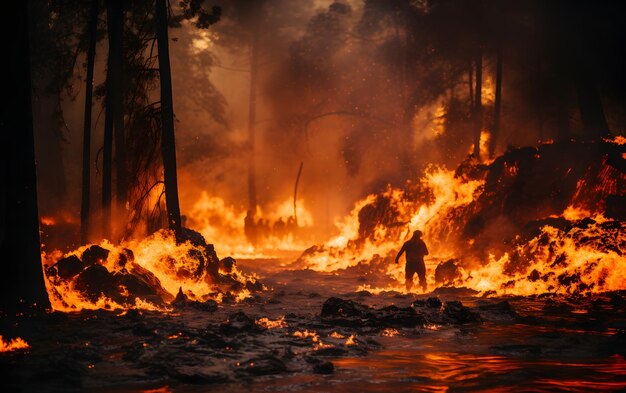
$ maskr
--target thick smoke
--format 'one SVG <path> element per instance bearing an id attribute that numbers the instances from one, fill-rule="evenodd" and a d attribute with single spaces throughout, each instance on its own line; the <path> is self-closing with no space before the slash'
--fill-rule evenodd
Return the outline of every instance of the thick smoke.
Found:
<path id="1" fill-rule="evenodd" d="M 353 0 L 241 1 L 203 1 L 205 7 L 221 6 L 220 22 L 199 29 L 192 19 L 169 29 L 182 212 L 190 214 L 203 191 L 223 198 L 240 212 L 248 209 L 248 156 L 254 153 L 258 204 L 265 211 L 293 197 L 295 178 L 301 161 L 304 167 L 298 191 L 319 232 L 326 235 L 336 217 L 342 216 L 364 195 L 417 180 L 428 164 L 442 164 L 454 169 L 472 150 L 476 125 L 476 52 L 482 53 L 482 112 L 478 118 L 485 138 L 494 128 L 497 49 L 503 49 L 502 109 L 495 153 L 502 153 L 510 146 L 534 145 L 539 141 L 584 137 L 586 127 L 578 109 L 577 85 L 595 81 L 603 97 L 610 129 L 622 129 L 623 76 L 617 63 L 608 61 L 617 36 L 612 33 L 616 25 L 614 6 L 594 9 L 596 18 L 583 19 L 583 7 L 569 9 L 566 20 L 556 25 L 558 5 L 543 5 L 531 0 L 512 4 L 446 0 L 420 1 Z M 61 210 L 75 225 L 79 214 L 82 113 L 84 94 L 84 53 L 79 50 L 69 83 L 72 89 L 58 89 L 52 103 L 42 100 L 34 102 L 35 113 L 43 113 L 37 122 L 40 195 L 43 215 L 58 216 Z M 252 58 L 252 46 L 257 45 L 256 79 L 255 146 L 252 153 L 248 138 Z M 92 158 L 97 156 L 102 138 L 102 107 L 99 101 L 94 106 Z M 101 39 L 96 50 L 96 85 L 101 85 L 105 77 L 107 42 Z M 58 101 L 62 110 L 62 126 L 48 132 L 44 126 Z M 580 77 L 571 60 L 582 51 L 597 63 L 584 62 L 587 79 Z M 606 22 L 605 28 L 582 38 L 575 28 L 577 21 L 594 28 L 598 19 Z M 98 206 L 101 173 L 93 169 L 93 205 Z M 158 83 L 149 88 L 147 100 L 158 101 Z M 55 143 L 61 145 L 61 156 L 45 157 Z M 580 46 L 562 45 L 576 38 Z M 77 42 L 85 41 L 78 27 Z M 99 26 L 100 39 L 106 28 Z"/>

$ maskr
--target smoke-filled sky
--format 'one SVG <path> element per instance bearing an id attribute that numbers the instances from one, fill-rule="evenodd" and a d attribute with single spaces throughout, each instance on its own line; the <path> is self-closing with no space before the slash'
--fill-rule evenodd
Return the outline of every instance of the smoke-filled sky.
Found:
<path id="1" fill-rule="evenodd" d="M 202 30 L 185 20 L 180 28 L 170 28 L 170 43 L 182 212 L 190 211 L 202 191 L 219 196 L 245 211 L 247 204 L 248 132 L 252 45 L 257 44 L 255 161 L 258 202 L 263 211 L 292 198 L 299 163 L 304 162 L 299 192 L 319 229 L 328 230 L 335 217 L 344 215 L 359 197 L 417 178 L 428 164 L 443 164 L 453 168 L 466 158 L 473 147 L 469 74 L 474 64 L 474 46 L 482 50 L 482 78 L 483 130 L 492 129 L 497 48 L 503 49 L 502 117 L 496 152 L 502 152 L 510 145 L 523 146 L 558 138 L 566 129 L 575 138 L 584 129 L 576 105 L 575 89 L 553 74 L 568 53 L 559 58 L 550 57 L 551 46 L 572 38 L 568 23 L 558 26 L 561 36 L 552 34 L 550 19 L 556 7 L 539 8 L 538 2 L 525 1 L 515 5 L 445 1 L 315 0 L 270 0 L 262 1 L 204 1 L 205 5 L 221 6 L 221 21 Z M 84 69 L 76 67 L 74 95 L 63 98 L 62 154 L 66 194 L 58 206 L 79 217 L 82 114 L 84 94 Z M 46 101 L 35 96 L 35 121 L 41 174 L 45 172 L 51 136 L 44 125 Z M 624 128 L 623 97 L 601 87 L 609 124 L 616 134 Z M 107 44 L 101 40 L 96 51 L 96 84 L 104 82 Z M 94 105 L 94 141 L 101 141 L 104 118 L 100 101 Z M 562 16 L 576 22 L 584 13 L 584 6 Z M 45 182 L 40 188 L 40 200 L 57 192 Z M 590 18 L 608 18 L 610 6 L 595 13 Z M 611 19 L 606 32 L 599 32 L 613 38 Z M 99 174 L 94 171 L 94 187 L 99 188 Z M 99 150 L 99 143 L 93 143 L 93 157 Z M 602 56 L 605 48 L 598 48 L 596 56 Z M 52 179 L 49 173 L 40 179 Z"/>

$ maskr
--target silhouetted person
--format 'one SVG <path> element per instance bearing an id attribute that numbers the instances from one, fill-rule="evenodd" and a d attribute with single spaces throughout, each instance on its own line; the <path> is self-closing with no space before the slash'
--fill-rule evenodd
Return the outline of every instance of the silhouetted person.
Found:
<path id="1" fill-rule="evenodd" d="M 256 225 L 257 225 L 258 237 L 265 239 L 270 235 L 271 227 L 268 219 L 259 219 L 259 220 Z"/>
<path id="2" fill-rule="evenodd" d="M 273 233 L 276 238 L 282 239 L 285 235 L 285 227 L 286 225 L 281 216 L 273 225 Z"/>
<path id="3" fill-rule="evenodd" d="M 257 226 L 254 219 L 254 215 L 252 210 L 248 210 L 244 219 L 244 230 L 246 237 L 251 244 L 256 245 L 257 241 Z"/>
<path id="4" fill-rule="evenodd" d="M 426 245 L 422 239 L 422 232 L 416 229 L 411 239 L 405 242 L 395 258 L 395 263 L 398 263 L 400 258 L 403 253 L 406 253 L 405 278 L 405 283 L 407 291 L 411 289 L 413 281 L 413 276 L 417 273 L 422 290 L 426 292 L 427 286 L 425 274 L 426 272 L 424 261 L 424 256 L 429 254 Z"/>

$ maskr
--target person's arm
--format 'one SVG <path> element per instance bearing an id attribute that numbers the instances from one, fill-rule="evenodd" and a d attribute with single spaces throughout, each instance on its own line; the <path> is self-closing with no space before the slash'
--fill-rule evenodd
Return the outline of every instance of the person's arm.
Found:
<path id="1" fill-rule="evenodd" d="M 426 245 L 425 242 L 422 242 L 424 250 L 424 255 L 429 255 L 429 253 Z"/>
<path id="2" fill-rule="evenodd" d="M 399 259 L 404 252 L 405 252 L 406 244 L 407 243 L 404 243 L 397 255 L 395 259 L 395 261 L 396 265 L 399 261 Z"/>

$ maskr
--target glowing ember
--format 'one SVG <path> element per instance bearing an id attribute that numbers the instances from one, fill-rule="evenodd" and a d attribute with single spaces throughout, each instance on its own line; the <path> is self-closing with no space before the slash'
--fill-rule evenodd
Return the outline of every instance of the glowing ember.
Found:
<path id="1" fill-rule="evenodd" d="M 51 226 L 56 224 L 56 220 L 52 217 L 46 216 L 42 216 L 40 219 L 42 225 L 47 226 Z"/>
<path id="2" fill-rule="evenodd" d="M 310 331 L 307 329 L 303 331 L 297 331 L 293 332 L 292 336 L 294 337 L 303 338 L 311 338 L 313 342 L 318 342 L 319 340 L 319 335 L 314 331 Z"/>
<path id="3" fill-rule="evenodd" d="M 266 317 L 261 318 L 255 321 L 256 324 L 267 329 L 285 328 L 289 326 L 288 325 L 285 321 L 283 316 L 275 320 L 272 320 Z"/>
<path id="4" fill-rule="evenodd" d="M 399 332 L 397 329 L 391 328 L 386 328 L 381 332 L 381 336 L 386 337 L 391 337 L 395 336 L 399 334 Z"/>
<path id="5" fill-rule="evenodd" d="M 19 337 L 5 341 L 2 335 L 0 335 L 0 352 L 8 352 L 20 350 L 30 348 L 30 345 L 26 341 Z"/>

